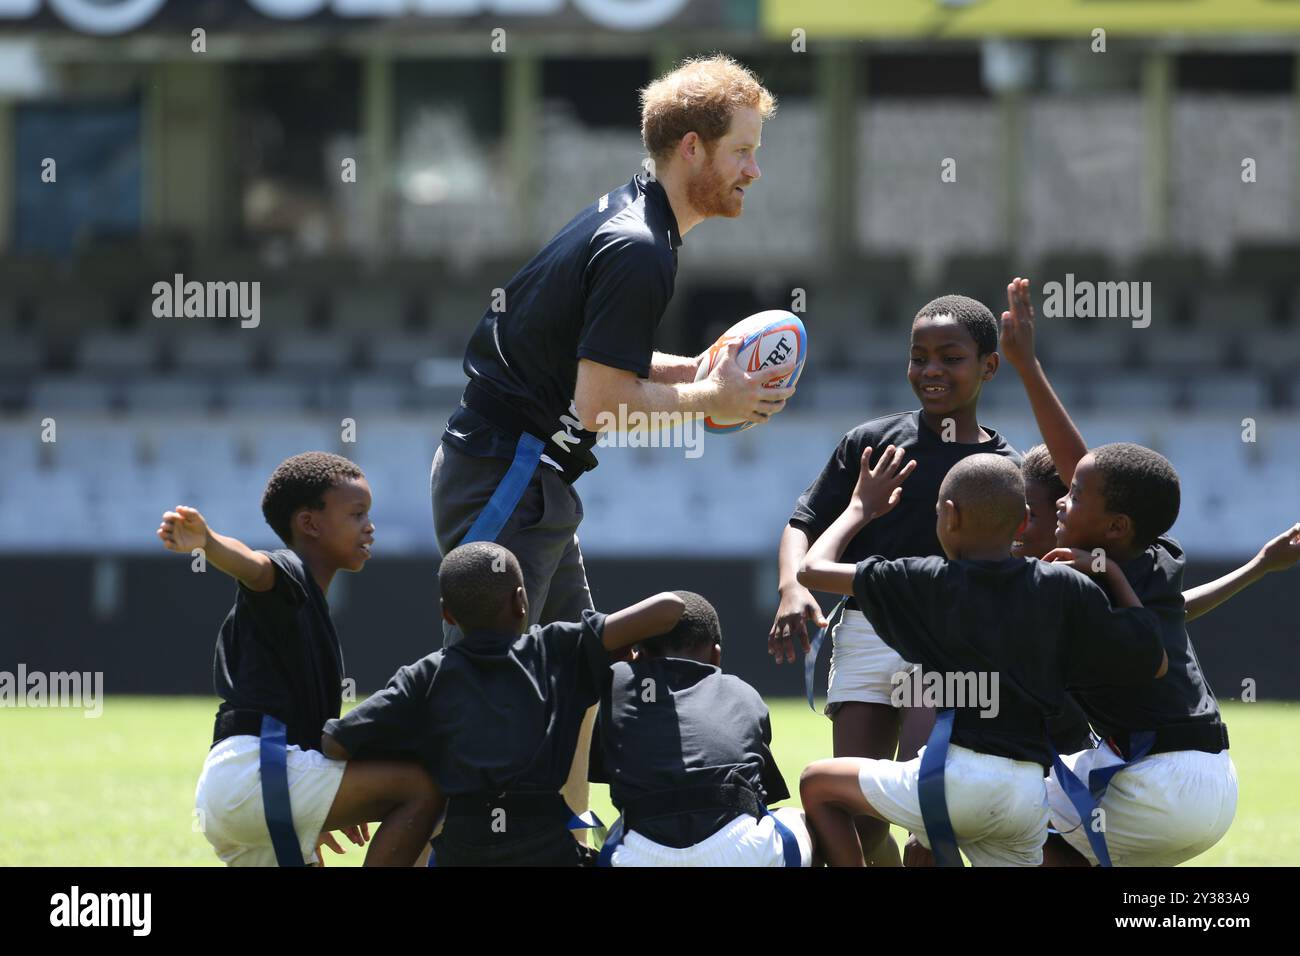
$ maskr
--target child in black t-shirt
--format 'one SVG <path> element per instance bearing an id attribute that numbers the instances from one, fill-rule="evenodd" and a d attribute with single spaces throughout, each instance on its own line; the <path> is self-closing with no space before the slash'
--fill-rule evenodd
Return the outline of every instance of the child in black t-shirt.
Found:
<path id="1" fill-rule="evenodd" d="M 943 709 L 955 708 L 946 757 L 939 763 L 941 804 L 955 842 L 975 865 L 1039 865 L 1047 822 L 1043 770 L 1052 761 L 1043 721 L 1061 708 L 1066 689 L 1151 683 L 1165 668 L 1153 614 L 1142 608 L 1116 568 L 1109 575 L 1119 609 L 1111 608 L 1104 593 L 1084 576 L 1061 565 L 1012 557 L 1009 550 L 1025 519 L 1024 486 L 1018 466 L 1004 458 L 985 454 L 965 458 L 948 472 L 938 494 L 936 532 L 948 560 L 932 556 L 889 560 L 871 555 L 856 565 L 839 563 L 840 552 L 862 528 L 897 505 L 908 470 L 901 449 L 887 448 L 875 468 L 869 468 L 867 448 L 851 503 L 819 539 L 802 562 L 799 579 L 809 587 L 855 595 L 880 637 L 900 654 L 920 663 L 925 696 Z M 854 818 L 863 815 L 905 826 L 930 847 L 936 819 L 922 801 L 925 758 L 942 754 L 941 720 L 926 749 L 941 748 L 911 761 L 852 758 L 819 761 L 807 767 L 800 782 L 803 805 L 820 849 L 832 866 L 863 864 Z"/>
<path id="2" fill-rule="evenodd" d="M 359 467 L 338 455 L 312 451 L 286 459 L 272 473 L 262 501 L 263 516 L 288 548 L 269 552 L 255 551 L 210 529 L 198 510 L 181 505 L 165 513 L 157 533 L 168 550 L 192 554 L 238 580 L 235 603 L 220 630 L 214 664 L 214 689 L 221 699 L 211 745 L 195 793 L 202 830 L 222 860 L 230 865 L 301 865 L 318 861 L 318 844 L 343 852 L 329 831 L 342 830 L 359 846 L 369 838 L 368 822 L 382 821 L 367 851 L 366 865 L 413 865 L 435 823 L 442 800 L 430 778 L 416 764 L 399 762 L 347 763 L 328 759 L 319 751 L 320 727 L 341 711 L 343 655 L 324 596 L 337 570 L 359 571 L 368 559 L 375 529 L 369 518 L 371 491 Z"/>
<path id="3" fill-rule="evenodd" d="M 519 562 L 510 551 L 492 542 L 475 542 L 455 548 L 444 557 L 438 574 L 444 620 L 463 631 L 463 639 L 399 670 L 386 687 L 341 718 L 327 722 L 321 742 L 325 754 L 341 758 L 397 755 L 418 758 L 448 798 L 446 822 L 434 842 L 430 865 L 581 865 L 591 854 L 569 831 L 578 823 L 560 793 L 573 762 L 583 718 L 607 680 L 612 652 L 673 627 L 682 614 L 683 602 L 673 593 L 662 593 L 608 615 L 587 609 L 580 620 L 527 628 L 528 603 Z"/>
<path id="4" fill-rule="evenodd" d="M 799 563 L 811 545 L 849 504 L 864 447 L 882 449 L 891 444 L 904 450 L 917 462 L 897 507 L 869 525 L 848 544 L 843 560 L 854 563 L 872 554 L 892 558 L 943 554 L 934 529 L 933 509 L 940 484 L 950 467 L 970 455 L 989 452 L 1019 462 L 1019 455 L 995 430 L 981 426 L 976 412 L 981 389 L 998 372 L 997 321 L 985 305 L 962 295 L 945 295 L 926 304 L 912 322 L 907 377 L 922 407 L 869 421 L 846 433 L 823 470 L 799 499 L 781 539 L 779 554 L 780 605 L 769 638 L 769 650 L 778 662 L 794 660 L 795 640 L 808 652 L 807 621 L 827 625 L 814 596 L 796 580 Z M 825 712 L 832 718 L 835 755 L 885 758 L 913 756 L 930 731 L 934 712 L 921 706 L 896 707 L 892 701 L 893 675 L 913 667 L 876 635 L 852 598 L 832 635 L 831 675 Z M 898 865 L 899 857 L 886 826 L 864 819 L 859 828 L 867 861 L 875 865 Z"/>
<path id="5" fill-rule="evenodd" d="M 622 815 L 601 853 L 601 862 L 614 866 L 809 866 L 814 852 L 802 812 L 792 806 L 769 812 L 768 804 L 789 798 L 789 790 L 770 752 L 771 734 L 769 711 L 757 691 L 738 677 L 720 672 L 722 631 L 714 607 L 698 593 L 678 591 L 686 609 L 675 627 L 637 644 L 632 662 L 619 662 L 610 667 L 601 702 L 591 761 L 592 781 L 610 784 L 611 799 Z"/>
<path id="6" fill-rule="evenodd" d="M 1157 685 L 1080 695 L 1078 702 L 1104 740 L 1063 758 L 1073 774 L 1098 788 L 1105 777 L 1110 781 L 1092 815 L 1105 822 L 1103 842 L 1088 838 L 1080 808 L 1069 799 L 1055 770 L 1048 782 L 1054 824 L 1063 832 L 1047 842 L 1045 856 L 1051 865 L 1099 864 L 1098 849 L 1115 865 L 1172 865 L 1194 857 L 1216 843 L 1228 829 L 1235 812 L 1237 781 L 1227 749 L 1227 733 L 1184 626 L 1269 572 L 1293 566 L 1300 557 L 1300 524 L 1269 540 L 1252 561 L 1213 582 L 1182 592 L 1183 553 L 1168 533 L 1179 513 L 1179 478 L 1170 463 L 1154 451 L 1128 443 L 1105 445 L 1090 452 L 1050 385 L 1034 351 L 1034 316 L 1028 280 L 1017 277 L 1008 286 L 1008 310 L 1002 314 L 1002 348 L 1022 379 L 1045 442 L 1026 457 L 1031 528 L 1019 543 L 1022 554 L 1045 553 L 1087 571 L 1109 560 L 1120 567 L 1145 604 L 1157 613 L 1170 663 L 1170 675 Z"/>

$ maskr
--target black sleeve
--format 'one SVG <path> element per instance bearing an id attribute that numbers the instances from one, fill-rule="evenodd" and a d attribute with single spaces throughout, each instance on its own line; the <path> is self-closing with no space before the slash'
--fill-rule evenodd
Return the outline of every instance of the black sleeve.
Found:
<path id="1" fill-rule="evenodd" d="M 1071 577 L 1078 580 L 1067 580 L 1067 603 L 1064 616 L 1069 633 L 1066 682 L 1067 687 L 1087 690 L 1095 687 L 1139 685 L 1153 679 L 1160 662 L 1163 649 L 1157 616 L 1147 608 L 1112 608 L 1102 589 L 1082 574 L 1072 571 Z"/>
<path id="2" fill-rule="evenodd" d="M 943 640 L 940 603 L 937 599 L 946 563 L 938 557 L 887 560 L 879 556 L 870 556 L 857 565 L 854 581 L 854 595 L 863 613 L 882 640 L 906 660 L 916 663 L 929 663 L 936 659 L 937 644 Z"/>
<path id="3" fill-rule="evenodd" d="M 323 731 L 333 737 L 355 757 L 368 750 L 381 753 L 414 753 L 418 751 L 424 727 L 423 705 L 438 665 L 432 656 L 398 670 L 384 689 L 372 695 L 344 716 L 326 722 Z"/>
<path id="4" fill-rule="evenodd" d="M 589 706 L 597 701 L 606 683 L 612 660 L 608 651 L 602 643 L 606 614 L 589 609 L 583 611 L 579 622 L 556 622 L 540 628 L 540 637 L 548 649 L 548 659 L 557 668 L 568 668 L 571 664 L 577 667 L 580 688 L 584 698 L 584 706 Z"/>
<path id="5" fill-rule="evenodd" d="M 847 507 L 859 475 L 861 450 L 851 431 L 841 439 L 823 470 L 798 499 L 789 523 L 806 531 L 811 539 L 819 537 Z"/>
<path id="6" fill-rule="evenodd" d="M 259 592 L 247 588 L 242 581 L 238 583 L 247 600 L 257 603 L 277 601 L 296 609 L 305 601 L 307 596 L 305 574 L 307 573 L 300 560 L 293 552 L 285 550 L 259 552 L 269 557 L 275 567 L 275 581 L 271 589 Z"/>
<path id="7" fill-rule="evenodd" d="M 631 371 L 644 379 L 650 376 L 655 331 L 667 306 L 671 293 L 671 276 L 652 237 L 633 237 L 617 236 L 602 243 L 595 251 L 587 267 L 587 285 L 582 326 L 576 355 L 615 368 Z"/>

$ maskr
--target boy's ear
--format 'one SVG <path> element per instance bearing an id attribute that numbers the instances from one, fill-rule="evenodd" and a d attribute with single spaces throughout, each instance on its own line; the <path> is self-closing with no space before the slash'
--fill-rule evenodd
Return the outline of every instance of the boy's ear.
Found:
<path id="1" fill-rule="evenodd" d="M 319 538 L 321 532 L 315 511 L 309 507 L 303 506 L 294 513 L 292 520 L 292 526 L 302 537 Z"/>
<path id="2" fill-rule="evenodd" d="M 516 617 L 526 618 L 528 614 L 528 603 L 525 589 L 521 585 L 515 589 L 512 601 L 512 610 Z"/>
<path id="3" fill-rule="evenodd" d="M 985 368 L 982 377 L 982 381 L 988 381 L 994 377 L 1000 364 L 1000 357 L 998 351 L 992 351 L 985 358 Z"/>
<path id="4" fill-rule="evenodd" d="M 716 643 L 712 647 L 710 657 L 710 663 L 716 667 L 720 667 L 722 650 L 720 644 Z"/>
<path id="5" fill-rule="evenodd" d="M 439 600 L 442 618 L 444 621 L 453 626 L 457 626 L 457 622 L 447 608 L 444 601 L 440 598 Z"/>
<path id="6" fill-rule="evenodd" d="M 1106 535 L 1108 542 L 1124 543 L 1130 540 L 1134 531 L 1134 526 L 1131 517 L 1122 513 L 1110 513 L 1106 528 Z"/>
<path id="7" fill-rule="evenodd" d="M 960 527 L 960 512 L 955 502 L 950 499 L 944 499 L 941 504 L 941 517 L 944 522 L 945 529 L 950 532 L 958 531 Z"/>
<path id="8" fill-rule="evenodd" d="M 1030 519 L 1030 509 L 1026 504 L 1024 511 L 1023 517 L 1014 534 L 1015 537 L 1019 537 L 1025 530 Z"/>

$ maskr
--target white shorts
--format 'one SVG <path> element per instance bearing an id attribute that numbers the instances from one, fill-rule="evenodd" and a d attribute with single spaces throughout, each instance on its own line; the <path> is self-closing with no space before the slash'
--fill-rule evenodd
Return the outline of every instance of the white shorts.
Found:
<path id="1" fill-rule="evenodd" d="M 277 862 L 266 821 L 262 796 L 259 737 L 240 734 L 221 741 L 209 751 L 196 787 L 195 802 L 198 823 L 221 860 L 229 866 L 277 866 Z M 342 779 L 347 762 L 331 760 L 318 751 L 304 751 L 296 746 L 288 746 L 286 760 L 292 817 L 305 863 L 317 863 L 316 844 Z"/>
<path id="2" fill-rule="evenodd" d="M 1101 818 L 1112 866 L 1175 866 L 1204 852 L 1217 843 L 1229 829 L 1235 814 L 1238 792 L 1237 773 L 1226 749 L 1217 754 L 1186 750 L 1163 753 L 1141 758 L 1114 775 L 1099 805 L 1105 816 Z M 1098 862 L 1080 822 L 1080 816 L 1063 791 L 1054 769 L 1046 783 L 1052 822 L 1065 840 L 1095 866 Z M 1103 746 L 1062 757 L 1062 761 L 1086 784 L 1090 771 L 1123 762 L 1108 746 Z"/>
<path id="3" fill-rule="evenodd" d="M 616 848 L 611 858 L 611 865 L 617 867 L 781 867 L 785 865 L 783 843 L 770 815 L 758 819 L 745 813 L 700 843 L 684 848 L 667 847 L 649 840 L 634 831 L 627 834 L 623 843 Z M 803 811 L 797 808 L 787 807 L 771 811 L 795 836 L 800 847 L 801 867 L 811 867 L 812 846 Z"/>
<path id="4" fill-rule="evenodd" d="M 944 788 L 949 815 L 958 846 L 973 866 L 1039 866 L 1042 862 L 1042 848 L 1047 834 L 1048 812 L 1042 767 L 1037 763 L 980 753 L 951 744 L 946 758 Z M 868 803 L 884 818 L 914 833 L 925 847 L 931 847 L 921 816 L 918 789 L 920 755 L 907 762 L 860 758 L 859 784 Z"/>
<path id="5" fill-rule="evenodd" d="M 852 702 L 894 704 L 895 675 L 912 671 L 915 665 L 904 660 L 877 635 L 869 621 L 859 610 L 845 610 L 842 619 L 832 632 L 832 646 L 826 714 L 832 714 L 837 704 Z"/>

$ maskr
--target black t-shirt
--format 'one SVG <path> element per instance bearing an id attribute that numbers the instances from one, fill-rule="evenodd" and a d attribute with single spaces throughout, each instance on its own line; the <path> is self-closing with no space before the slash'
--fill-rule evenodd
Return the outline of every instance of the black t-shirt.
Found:
<path id="1" fill-rule="evenodd" d="M 580 622 L 559 622 L 531 628 L 523 635 L 469 630 L 461 641 L 400 669 L 387 685 L 340 719 L 330 721 L 324 729 L 355 757 L 401 756 L 419 759 L 447 795 L 518 790 L 558 792 L 568 778 L 584 713 L 597 701 L 611 658 L 602 643 L 605 615 L 587 609 Z"/>
<path id="2" fill-rule="evenodd" d="M 621 809 L 629 799 L 655 792 L 690 787 L 735 785 L 752 790 L 764 804 L 789 798 L 789 790 L 770 752 L 771 733 L 769 711 L 757 691 L 742 680 L 708 664 L 680 658 L 645 659 L 614 664 L 609 671 L 607 690 L 602 694 L 589 779 L 610 784 L 612 802 Z M 703 841 L 738 816 L 734 810 L 688 813 L 648 820 L 637 832 L 662 846 L 687 847 Z"/>
<path id="3" fill-rule="evenodd" d="M 1102 737 L 1129 732 L 1150 731 L 1171 725 L 1216 724 L 1221 720 L 1217 703 L 1206 681 L 1187 632 L 1182 586 L 1185 561 L 1182 549 L 1174 539 L 1164 535 L 1143 553 L 1121 566 L 1138 599 L 1157 616 L 1164 649 L 1168 656 L 1168 671 L 1163 678 L 1148 685 L 1094 689 L 1078 695 L 1079 702 Z"/>
<path id="4" fill-rule="evenodd" d="M 964 458 L 977 453 L 996 453 L 1020 464 L 1020 454 L 996 432 L 984 425 L 989 441 L 967 444 L 947 442 L 922 421 L 921 410 L 885 416 L 857 426 L 842 438 L 824 469 L 799 498 L 789 523 L 805 531 L 813 541 L 837 519 L 849 503 L 859 475 L 861 454 L 869 444 L 873 449 L 871 463 L 873 468 L 889 444 L 905 448 L 907 459 L 916 459 L 917 465 L 901 486 L 901 500 L 892 510 L 869 523 L 847 546 L 841 560 L 854 564 L 871 555 L 895 558 L 943 554 L 936 531 L 935 507 L 940 486 L 950 468 Z M 849 608 L 858 606 L 851 598 Z"/>
<path id="5" fill-rule="evenodd" d="M 583 210 L 541 249 L 504 287 L 504 309 L 498 313 L 488 307 L 471 338 L 464 359 L 464 371 L 472 382 L 461 405 L 448 422 L 442 440 L 476 457 L 512 458 L 520 430 L 546 440 L 545 456 L 571 480 L 597 465 L 592 450 L 598 435 L 582 428 L 574 406 L 578 360 L 584 358 L 646 378 L 650 376 L 655 332 L 674 290 L 680 234 L 666 194 L 660 183 L 639 175 Z"/>
<path id="6" fill-rule="evenodd" d="M 1100 587 L 1074 569 L 1029 558 L 948 561 L 935 557 L 888 560 L 873 555 L 858 564 L 853 588 L 861 607 L 881 638 L 904 658 L 935 674 L 987 674 L 997 715 L 981 716 L 981 706 L 989 701 L 971 702 L 967 689 L 967 705 L 957 708 L 951 742 L 981 752 L 1048 765 L 1052 762 L 1045 738 L 1044 717 L 1061 712 L 1066 689 L 1152 684 L 1162 655 L 1155 613 L 1144 608 L 1112 608 Z M 999 675 L 995 692 L 991 674 Z"/>
<path id="7" fill-rule="evenodd" d="M 296 553 L 283 549 L 265 552 L 275 565 L 275 584 L 269 591 L 255 592 L 238 583 L 235 603 L 219 630 L 214 659 L 214 691 L 222 700 L 218 710 L 213 744 L 236 733 L 257 733 L 261 715 L 271 715 L 286 725 L 287 743 L 308 750 L 320 750 L 320 726 L 340 713 L 344 666 L 341 646 L 323 593 Z"/>

